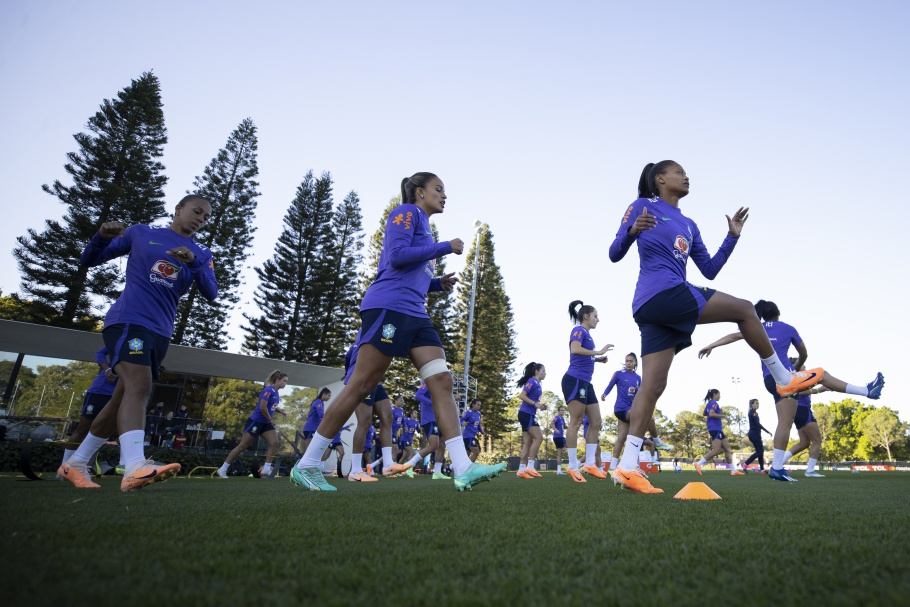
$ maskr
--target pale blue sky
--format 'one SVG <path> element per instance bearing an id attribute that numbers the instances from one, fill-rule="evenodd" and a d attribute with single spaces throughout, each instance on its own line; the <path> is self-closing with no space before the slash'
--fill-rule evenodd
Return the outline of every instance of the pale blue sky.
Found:
<path id="1" fill-rule="evenodd" d="M 267 260 L 296 186 L 306 171 L 332 171 L 338 199 L 353 188 L 360 194 L 368 234 L 403 177 L 420 170 L 435 171 L 446 184 L 450 202 L 437 221 L 442 239 L 469 238 L 474 218 L 490 224 L 515 317 L 521 365 L 534 359 L 549 367 L 545 388 L 556 391 L 567 364 L 568 302 L 578 298 L 597 307 L 602 320 L 592 337 L 617 345 L 614 358 L 595 372 L 594 386 L 601 391 L 626 352 L 641 348 L 630 308 L 638 264 L 634 249 L 621 264 L 611 264 L 605 255 L 645 163 L 671 157 L 685 166 L 693 186 L 681 209 L 698 222 L 709 249 L 716 250 L 726 230 L 725 216 L 744 204 L 753 210 L 735 254 L 716 280 L 708 282 L 690 265 L 689 280 L 746 298 L 775 300 L 806 341 L 813 363 L 852 383 L 869 382 L 879 369 L 887 376 L 884 403 L 910 418 L 905 371 L 910 333 L 904 320 L 908 293 L 901 201 L 890 201 L 907 171 L 910 5 L 903 2 L 614 2 L 307 3 L 301 2 L 6 2 L 0 3 L 0 180 L 4 185 L 0 247 L 8 257 L 0 267 L 0 286 L 6 294 L 19 288 L 19 277 L 11 253 L 15 237 L 64 211 L 40 186 L 67 177 L 62 166 L 87 118 L 141 72 L 152 69 L 161 80 L 169 141 L 165 151 L 168 205 L 176 203 L 242 119 L 251 116 L 259 130 L 260 197 L 252 266 Z M 722 404 L 745 409 L 748 397 L 761 398 L 765 424 L 774 423 L 772 398 L 763 390 L 757 357 L 740 343 L 699 362 L 693 347 L 679 355 L 659 407 L 671 418 L 682 409 L 697 409 L 708 387 L 723 390 Z M 699 347 L 736 328 L 729 325 L 698 328 L 694 340 Z M 460 270 L 463 258 L 451 257 L 448 267 Z M 257 282 L 250 269 L 247 290 Z"/>

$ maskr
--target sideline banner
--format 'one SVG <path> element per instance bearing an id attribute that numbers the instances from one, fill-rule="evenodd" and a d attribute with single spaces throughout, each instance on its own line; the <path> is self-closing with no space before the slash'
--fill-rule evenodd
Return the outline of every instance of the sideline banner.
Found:
<path id="1" fill-rule="evenodd" d="M 891 471 L 895 471 L 895 466 L 891 465 L 853 465 L 852 468 L 853 471 L 869 471 L 876 472 Z"/>

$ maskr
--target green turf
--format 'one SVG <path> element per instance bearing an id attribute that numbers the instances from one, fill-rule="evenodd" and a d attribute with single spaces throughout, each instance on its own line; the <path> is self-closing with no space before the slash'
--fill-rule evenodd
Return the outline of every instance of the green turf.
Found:
<path id="1" fill-rule="evenodd" d="M 593 479 L 582 485 L 547 472 L 542 479 L 522 480 L 509 473 L 462 494 L 450 482 L 401 478 L 360 485 L 336 480 L 338 493 L 307 493 L 284 479 L 176 479 L 129 494 L 119 493 L 119 479 L 101 479 L 101 490 L 77 490 L 62 482 L 31 482 L 0 476 L 0 515 L 5 523 L 4 604 L 11 605 L 422 605 L 426 604 L 631 605 L 900 605 L 910 596 L 910 474 L 825 472 L 829 476 L 785 485 L 762 476 L 732 477 L 722 472 L 665 474 L 651 476 L 666 493 L 658 496 L 634 494 Z M 698 502 L 671 499 L 687 481 L 705 480 L 724 499 Z"/>

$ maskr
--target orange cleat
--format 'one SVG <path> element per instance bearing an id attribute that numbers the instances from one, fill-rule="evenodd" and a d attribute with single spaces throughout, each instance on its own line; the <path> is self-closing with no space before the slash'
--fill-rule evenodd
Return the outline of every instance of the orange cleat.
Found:
<path id="1" fill-rule="evenodd" d="M 745 476 L 746 474 L 744 472 L 735 470 L 730 474 L 733 476 Z"/>
<path id="2" fill-rule="evenodd" d="M 567 469 L 567 474 L 571 477 L 573 481 L 581 483 L 587 483 L 586 479 L 584 478 L 579 470 Z"/>
<path id="3" fill-rule="evenodd" d="M 663 493 L 663 490 L 652 486 L 646 477 L 639 469 L 627 470 L 617 467 L 612 474 L 612 478 L 619 481 L 622 487 L 629 489 L 636 492 L 651 494 L 656 494 Z"/>
<path id="4" fill-rule="evenodd" d="M 383 476 L 388 476 L 390 477 L 394 475 L 403 474 L 407 471 L 413 467 L 411 463 L 402 464 L 394 463 L 390 466 L 382 468 L 382 472 Z"/>
<path id="5" fill-rule="evenodd" d="M 697 462 L 695 462 L 694 465 L 695 468 L 698 474 L 698 475 L 702 476 L 702 466 Z"/>
<path id="6" fill-rule="evenodd" d="M 825 371 L 821 368 L 817 368 L 799 372 L 792 372 L 790 382 L 785 386 L 777 385 L 777 392 L 782 397 L 788 397 L 799 392 L 807 390 L 819 383 L 823 379 Z"/>
<path id="7" fill-rule="evenodd" d="M 599 468 L 595 466 L 590 466 L 586 465 L 582 467 L 582 471 L 596 478 L 603 479 L 607 478 L 606 474 Z"/>
<path id="8" fill-rule="evenodd" d="M 527 470 L 522 470 L 517 472 L 517 476 L 520 478 L 528 479 L 532 479 L 534 477 L 528 473 Z"/>
<path id="9" fill-rule="evenodd" d="M 180 464 L 159 464 L 151 460 L 147 460 L 131 473 L 125 474 L 121 482 L 121 491 L 126 492 L 140 489 L 150 484 L 158 482 L 162 482 L 177 474 L 181 468 Z"/>
<path id="10" fill-rule="evenodd" d="M 542 476 L 533 468 L 526 468 L 525 471 L 527 473 L 533 477 L 536 478 L 541 478 Z"/>
<path id="11" fill-rule="evenodd" d="M 359 473 L 350 474 L 347 479 L 352 482 L 378 482 L 378 479 L 367 474 L 363 472 L 357 472 Z"/>
<path id="12" fill-rule="evenodd" d="M 100 485 L 92 481 L 90 472 L 86 464 L 80 464 L 76 463 L 70 464 L 68 460 L 62 464 L 58 469 L 57 473 L 61 479 L 66 480 L 78 488 L 100 488 Z"/>

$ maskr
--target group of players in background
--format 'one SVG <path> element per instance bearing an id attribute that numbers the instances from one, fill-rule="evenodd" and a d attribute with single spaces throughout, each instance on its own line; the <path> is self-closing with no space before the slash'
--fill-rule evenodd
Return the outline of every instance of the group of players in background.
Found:
<path id="1" fill-rule="evenodd" d="M 436 259 L 464 252 L 461 238 L 436 243 L 428 218 L 444 211 L 447 198 L 443 182 L 435 174 L 423 172 L 401 180 L 401 204 L 388 216 L 377 274 L 360 304 L 361 328 L 346 358 L 345 386 L 327 408 L 324 390 L 314 402 L 304 433 L 304 454 L 290 471 L 292 484 L 311 491 L 337 491 L 323 473 L 323 461 L 340 446 L 345 422 L 355 414 L 351 482 L 377 481 L 359 462 L 375 414 L 380 420 L 381 458 L 371 466 L 389 477 L 408 473 L 419 460 L 435 452 L 434 479 L 447 451 L 455 488 L 461 492 L 501 474 L 506 463 L 478 464 L 476 434 L 483 431 L 474 406 L 460 417 L 453 395 L 453 382 L 436 329 L 428 317 L 425 298 L 428 291 L 450 291 L 458 281 L 453 274 L 435 276 Z M 728 232 L 718 251 L 711 257 L 694 222 L 680 212 L 679 201 L 689 193 L 689 179 L 680 164 L 669 160 L 647 165 L 639 178 L 638 197 L 625 211 L 608 256 L 618 263 L 636 243 L 641 268 L 632 304 L 633 318 L 641 330 L 641 377 L 636 372 L 639 362 L 636 354 L 627 355 L 623 369 L 615 373 L 602 398 L 617 388 L 616 415 L 619 433 L 608 469 L 614 483 L 640 493 L 662 493 L 639 467 L 639 456 L 649 432 L 654 447 L 666 447 L 658 437 L 652 414 L 666 386 L 674 356 L 692 344 L 691 336 L 697 324 L 734 322 L 739 329 L 698 352 L 703 358 L 715 348 L 743 339 L 760 357 L 767 390 L 774 397 L 778 414 L 770 476 L 776 480 L 793 481 L 783 468 L 792 423 L 811 425 L 811 410 L 798 401 L 818 384 L 829 390 L 878 399 L 885 381 L 880 373 L 867 385 L 849 385 L 818 368 L 803 370 L 808 351 L 795 328 L 780 321 L 777 306 L 764 300 L 757 304 L 686 282 L 686 265 L 690 256 L 705 278 L 714 279 L 732 254 L 749 214 L 746 207 L 727 217 Z M 83 252 L 82 264 L 91 267 L 128 253 L 125 288 L 106 316 L 103 332 L 110 367 L 118 379 L 108 402 L 97 413 L 79 447 L 61 464 L 57 474 L 79 488 L 96 488 L 86 464 L 108 438 L 119 430 L 124 470 L 121 490 L 135 490 L 177 474 L 178 464 L 161 464 L 144 458 L 143 412 L 172 334 L 177 303 L 194 283 L 208 300 L 218 297 L 211 252 L 191 238 L 212 215 L 211 203 L 199 195 L 189 195 L 179 202 L 169 228 L 138 225 L 125 229 L 117 222 L 104 223 Z M 605 480 L 608 474 L 597 464 L 602 413 L 592 381 L 595 362 L 606 362 L 612 343 L 597 349 L 590 333 L 600 321 L 595 307 L 576 300 L 570 304 L 569 366 L 561 381 L 569 419 L 561 408 L 553 423 L 568 454 L 567 476 L 582 484 L 588 476 Z M 428 445 L 408 458 L 393 456 L 395 424 L 406 425 L 400 405 L 394 409 L 381 383 L 394 357 L 409 357 L 420 375 L 420 424 Z M 523 433 L 521 477 L 533 477 L 542 434 L 536 420 L 546 369 L 541 363 L 530 363 L 519 382 L 521 406 L 518 415 Z M 278 394 L 289 378 L 278 370 L 271 374 L 244 431 L 241 446 L 262 435 L 270 445 L 266 464 L 271 468 Z M 711 391 L 705 401 L 713 447 L 696 466 L 699 473 L 707 458 L 730 452 L 720 424 L 719 392 Z M 578 435 L 584 426 L 585 461 L 578 460 Z M 221 476 L 240 451 L 234 450 L 220 470 Z M 791 344 L 799 355 L 794 362 L 787 357 Z M 473 437 L 463 434 L 467 427 L 477 429 Z"/>

